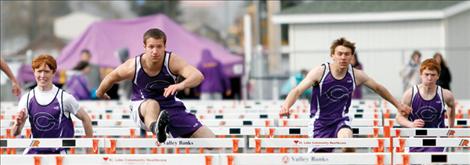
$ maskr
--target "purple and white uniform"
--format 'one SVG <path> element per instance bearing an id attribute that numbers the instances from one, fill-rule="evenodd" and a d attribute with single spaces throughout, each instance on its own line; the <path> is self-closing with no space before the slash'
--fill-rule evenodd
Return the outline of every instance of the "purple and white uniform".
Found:
<path id="1" fill-rule="evenodd" d="M 337 134 L 340 129 L 345 127 L 350 128 L 349 124 L 350 120 L 348 114 L 353 92 L 355 88 L 355 78 L 352 66 L 348 65 L 348 70 L 344 77 L 339 80 L 333 77 L 332 73 L 330 71 L 330 64 L 328 63 L 321 64 L 325 69 L 321 79 L 318 83 L 313 86 L 313 90 L 311 102 L 311 116 L 313 123 L 308 126 L 311 128 L 310 137 L 317 138 L 337 138 Z M 334 148 L 313 148 L 311 152 L 332 152 Z"/>
<path id="2" fill-rule="evenodd" d="M 413 121 L 417 119 L 422 119 L 425 123 L 424 128 L 445 128 L 445 102 L 443 98 L 442 89 L 440 86 L 437 86 L 436 93 L 434 97 L 430 100 L 425 100 L 420 94 L 418 86 L 413 86 L 412 91 L 411 103 L 412 113 L 409 115 L 408 120 Z M 441 147 L 410 147 L 410 152 L 443 152 L 445 148 Z"/>
<path id="3" fill-rule="evenodd" d="M 26 108 L 29 121 L 31 126 L 32 134 L 32 138 L 74 138 L 74 129 L 72 120 L 70 115 L 78 113 L 79 107 L 78 103 L 73 96 L 54 86 L 50 91 L 40 91 L 37 87 L 26 94 L 22 97 L 19 103 L 19 110 Z M 65 153 L 66 149 L 64 148 L 30 148 L 25 150 L 24 154 L 56 154 Z"/>
<path id="4" fill-rule="evenodd" d="M 141 62 L 142 55 L 136 56 L 135 59 L 135 72 L 133 81 L 131 101 L 132 101 L 132 117 L 133 119 L 139 127 L 148 131 L 150 130 L 144 125 L 143 119 L 138 110 L 142 102 L 148 99 L 155 99 L 159 104 L 161 110 L 166 110 L 169 115 L 169 124 L 167 129 L 171 134 L 172 137 L 189 137 L 198 129 L 202 126 L 202 125 L 193 114 L 186 111 L 186 108 L 182 101 L 177 98 L 173 94 L 167 97 L 163 97 L 164 89 L 173 84 L 176 84 L 176 76 L 169 70 L 169 61 L 171 57 L 171 52 L 165 52 L 164 61 L 160 72 L 155 76 L 149 76 L 142 67 Z"/>

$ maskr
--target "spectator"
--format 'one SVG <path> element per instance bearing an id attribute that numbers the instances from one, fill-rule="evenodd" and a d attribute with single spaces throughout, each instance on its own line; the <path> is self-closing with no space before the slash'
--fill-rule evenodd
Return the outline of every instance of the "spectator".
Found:
<path id="1" fill-rule="evenodd" d="M 231 95 L 230 81 L 229 81 L 228 77 L 224 74 L 223 67 L 222 63 L 218 60 L 213 57 L 212 53 L 207 49 L 202 50 L 202 56 L 201 60 L 198 65 L 197 68 L 201 71 L 205 78 L 201 84 L 200 87 L 201 96 L 201 100 L 222 100 L 222 94 L 224 91 L 226 96 Z"/>
<path id="2" fill-rule="evenodd" d="M 445 89 L 451 90 L 450 84 L 451 80 L 451 74 L 446 62 L 443 58 L 442 54 L 438 52 L 436 52 L 433 57 L 440 66 L 441 67 L 440 76 L 437 82 L 438 85 Z"/>
<path id="3" fill-rule="evenodd" d="M 360 70 L 364 70 L 363 69 L 362 63 L 359 62 L 357 53 L 355 53 L 352 59 L 352 64 L 353 68 Z M 362 85 L 358 85 L 360 86 L 357 86 L 353 93 L 352 98 L 355 99 L 362 99 Z"/>
<path id="4" fill-rule="evenodd" d="M 130 80 L 124 80 L 119 83 L 119 88 L 118 92 L 120 100 L 126 100 L 130 99 L 131 95 L 132 81 Z M 122 48 L 117 51 L 117 56 L 118 56 L 121 63 L 122 64 L 126 62 L 129 58 L 129 52 L 128 48 Z"/>
<path id="5" fill-rule="evenodd" d="M 90 89 L 87 82 L 87 78 L 86 75 L 90 73 L 91 69 L 89 63 L 85 61 L 81 61 L 74 67 L 74 71 L 68 80 L 66 84 L 66 88 L 68 92 L 72 95 L 78 100 L 84 100 L 91 99 L 91 94 Z"/>
<path id="6" fill-rule="evenodd" d="M 415 50 L 412 54 L 409 62 L 404 66 L 400 72 L 400 76 L 402 77 L 404 90 L 405 91 L 415 85 L 419 84 L 420 82 L 420 77 L 419 68 L 421 61 L 421 54 L 419 51 Z"/>
<path id="7" fill-rule="evenodd" d="M 300 72 L 296 73 L 292 76 L 282 85 L 281 92 L 281 99 L 285 99 L 290 91 L 294 88 L 304 79 L 308 72 L 307 70 L 303 69 Z M 300 97 L 300 98 L 305 99 L 309 99 L 311 96 L 312 92 L 311 88 L 305 91 L 304 91 Z"/>
<path id="8" fill-rule="evenodd" d="M 114 69 L 107 67 L 102 67 L 91 63 L 92 55 L 91 51 L 87 49 L 83 49 L 81 52 L 80 61 L 84 61 L 89 63 L 91 70 L 89 74 L 87 76 L 87 80 L 91 91 L 96 91 L 102 79 L 109 73 Z M 118 93 L 119 85 L 120 84 L 113 84 L 111 88 L 107 93 L 111 98 L 112 99 L 118 99 L 119 97 Z M 92 97 L 96 97 L 94 93 L 93 93 Z"/>
<path id="9" fill-rule="evenodd" d="M 87 49 L 83 49 L 81 52 L 80 57 L 80 61 L 84 61 L 88 63 L 90 68 L 90 73 L 86 75 L 88 84 L 91 90 L 92 89 L 97 89 L 101 81 L 100 76 L 99 66 L 91 63 L 92 56 L 91 52 Z"/>

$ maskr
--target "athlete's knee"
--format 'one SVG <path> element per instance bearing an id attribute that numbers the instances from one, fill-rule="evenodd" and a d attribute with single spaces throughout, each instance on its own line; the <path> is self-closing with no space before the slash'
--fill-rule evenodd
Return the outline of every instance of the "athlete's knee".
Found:
<path id="1" fill-rule="evenodd" d="M 340 138 L 351 138 L 354 136 L 352 136 L 353 134 L 351 130 L 352 129 L 347 128 L 343 128 L 339 130 L 338 133 L 337 137 Z"/>
<path id="2" fill-rule="evenodd" d="M 140 112 L 145 116 L 146 113 L 147 115 L 147 111 L 154 112 L 159 112 L 160 108 L 160 107 L 159 103 L 155 100 L 151 99 L 149 99 L 145 100 L 141 105 L 140 108 Z"/>
<path id="3" fill-rule="evenodd" d="M 191 138 L 215 138 L 215 135 L 208 127 L 204 126 L 203 126 L 198 129 L 192 134 Z"/>
<path id="4" fill-rule="evenodd" d="M 148 108 L 155 108 L 160 109 L 160 105 L 156 100 L 152 99 L 149 99 L 145 100 L 142 104 L 143 107 Z"/>

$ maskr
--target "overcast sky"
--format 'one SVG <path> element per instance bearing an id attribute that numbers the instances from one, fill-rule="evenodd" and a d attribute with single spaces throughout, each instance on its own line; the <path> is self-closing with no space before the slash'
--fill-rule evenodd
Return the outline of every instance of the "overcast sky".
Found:
<path id="1" fill-rule="evenodd" d="M 242 14 L 245 9 L 243 7 L 246 2 L 242 1 L 181 1 L 180 6 L 181 4 L 181 12 L 182 10 L 181 20 L 186 23 L 197 24 L 198 22 L 202 22 L 207 24 L 219 31 L 223 32 L 227 31 L 228 27 L 233 24 L 238 15 Z"/>

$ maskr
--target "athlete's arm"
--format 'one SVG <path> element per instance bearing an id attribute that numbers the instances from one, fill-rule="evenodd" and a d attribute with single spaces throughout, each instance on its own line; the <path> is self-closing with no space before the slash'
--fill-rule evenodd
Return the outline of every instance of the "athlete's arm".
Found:
<path id="1" fill-rule="evenodd" d="M 305 78 L 300 82 L 300 84 L 295 87 L 290 91 L 283 104 L 281 107 L 280 115 L 289 115 L 290 111 L 289 110 L 290 108 L 304 91 L 311 87 L 316 83 L 320 81 L 321 77 L 323 74 L 325 68 L 323 66 L 319 66 L 309 71 L 309 72 Z"/>
<path id="2" fill-rule="evenodd" d="M 12 92 L 15 96 L 19 96 L 21 93 L 21 88 L 17 80 L 13 74 L 11 70 L 7 64 L 3 59 L 0 59 L 0 68 L 7 76 L 10 80 L 12 84 Z"/>
<path id="3" fill-rule="evenodd" d="M 389 91 L 386 88 L 379 84 L 371 78 L 366 75 L 363 71 L 354 68 L 354 72 L 356 77 L 356 81 L 357 85 L 359 85 L 363 84 L 371 89 L 376 93 L 378 94 L 383 98 L 394 105 L 400 113 L 404 114 L 408 114 L 411 112 L 411 108 L 401 103 L 391 95 Z"/>
<path id="4" fill-rule="evenodd" d="M 449 90 L 445 89 L 443 89 L 443 94 L 444 100 L 447 105 L 448 109 L 447 111 L 448 119 L 449 125 L 448 123 L 449 128 L 453 128 L 454 127 L 455 119 L 455 103 L 454 105 L 455 100 L 453 94 Z"/>
<path id="5" fill-rule="evenodd" d="M 75 97 L 66 92 L 63 92 L 62 98 L 64 111 L 74 115 L 80 120 L 82 121 L 82 124 L 85 131 L 85 137 L 89 138 L 93 137 L 93 132 L 92 127 L 91 120 L 88 114 L 83 108 L 84 107 L 80 107 L 78 100 L 75 99 Z"/>
<path id="6" fill-rule="evenodd" d="M 112 86 L 114 84 L 120 81 L 133 78 L 135 69 L 135 59 L 133 58 L 128 60 L 124 63 L 119 66 L 106 76 L 101 82 L 96 92 L 97 97 L 103 99 L 110 99 L 110 98 L 106 93 Z"/>
<path id="7" fill-rule="evenodd" d="M 21 132 L 25 124 L 26 120 L 28 116 L 26 108 L 28 94 L 24 94 L 18 103 L 18 112 L 16 116 L 15 122 L 12 128 L 13 132 L 13 136 L 17 136 L 22 133 Z"/>
<path id="8" fill-rule="evenodd" d="M 27 117 L 26 113 L 26 109 L 24 109 L 20 110 L 17 114 L 17 116 L 15 120 L 15 123 L 12 128 L 13 132 L 13 136 L 17 136 L 20 135 L 23 128 L 25 124 Z"/>
<path id="9" fill-rule="evenodd" d="M 171 54 L 169 61 L 169 68 L 172 73 L 183 76 L 185 80 L 179 83 L 171 85 L 165 89 L 164 96 L 167 97 L 170 95 L 174 95 L 177 91 L 180 91 L 186 88 L 189 88 L 194 87 L 198 85 L 203 81 L 204 77 L 202 73 L 197 69 L 193 66 L 189 64 L 183 59 L 174 53 Z"/>
<path id="10" fill-rule="evenodd" d="M 92 138 L 93 136 L 93 132 L 91 120 L 87 112 L 82 109 L 84 108 L 80 108 L 76 114 L 74 115 L 83 122 L 82 123 L 82 124 L 85 131 L 85 137 L 88 138 Z"/>
<path id="11" fill-rule="evenodd" d="M 411 114 L 405 114 L 397 113 L 396 116 L 396 120 L 401 126 L 409 128 L 421 127 L 424 126 L 424 121 L 422 124 L 418 119 L 416 122 L 412 122 L 408 120 L 408 116 Z M 411 88 L 404 93 L 402 99 L 402 103 L 409 106 L 411 105 L 411 101 L 412 93 Z"/>

